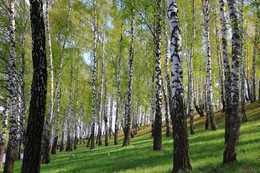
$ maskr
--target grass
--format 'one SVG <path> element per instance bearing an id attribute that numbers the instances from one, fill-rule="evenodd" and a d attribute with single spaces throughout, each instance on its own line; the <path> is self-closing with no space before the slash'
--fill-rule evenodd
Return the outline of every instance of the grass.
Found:
<path id="1" fill-rule="evenodd" d="M 88 172 L 92 173 L 99 172 L 117 172 L 138 173 L 143 172 L 147 173 L 152 172 L 170 172 L 173 166 L 173 139 L 165 137 L 165 123 L 163 129 L 163 151 L 153 151 L 153 139 L 150 132 L 151 126 L 147 125 L 143 127 L 138 131 L 138 135 L 131 139 L 131 146 L 122 148 L 123 136 L 122 130 L 119 135 L 119 145 L 113 145 L 113 139 L 109 140 L 109 147 L 102 146 L 100 147 L 96 146 L 94 150 L 91 150 L 84 145 L 79 145 L 77 150 L 70 152 L 59 152 L 55 155 L 51 155 L 51 163 L 47 165 L 41 165 L 41 173 L 79 173 Z M 237 155 L 238 161 L 230 165 L 223 167 L 221 166 L 223 154 L 225 148 L 224 141 L 224 115 L 221 110 L 216 111 L 215 115 L 219 129 L 217 131 L 205 130 L 204 127 L 205 117 L 201 118 L 197 115 L 195 117 L 195 125 L 196 127 L 194 135 L 189 135 L 190 153 L 190 157 L 193 170 L 192 172 L 232 172 L 236 173 L 243 172 L 260 172 L 260 100 L 252 104 L 247 104 L 247 116 L 249 121 L 245 123 L 241 123 L 241 131 Z M 17 173 L 21 171 L 22 160 L 15 162 L 14 172 Z"/>

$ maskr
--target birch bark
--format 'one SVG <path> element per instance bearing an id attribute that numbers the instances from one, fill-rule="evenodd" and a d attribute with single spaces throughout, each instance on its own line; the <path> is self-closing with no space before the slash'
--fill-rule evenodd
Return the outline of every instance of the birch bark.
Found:
<path id="1" fill-rule="evenodd" d="M 189 150 L 188 136 L 187 131 L 186 116 L 184 106 L 184 100 L 183 77 L 182 61 L 181 48 L 181 30 L 179 22 L 178 8 L 176 0 L 167 0 L 168 14 L 170 26 L 171 42 L 171 70 L 172 78 L 171 76 L 172 84 L 172 93 L 173 109 L 175 110 L 173 116 L 174 120 L 173 129 L 174 147 L 173 158 L 173 162 L 174 168 L 173 166 L 172 172 L 176 172 L 180 171 L 191 170 L 192 168 L 190 163 Z"/>
<path id="2" fill-rule="evenodd" d="M 17 129 L 19 128 L 18 123 L 17 101 L 17 91 L 16 87 L 17 83 L 16 77 L 17 79 L 16 70 L 16 40 L 15 36 L 16 32 L 15 33 L 16 28 L 15 23 L 15 1 L 11 0 L 10 3 L 9 15 L 10 19 L 10 31 L 9 35 L 10 41 L 9 54 L 10 56 L 8 62 L 8 86 L 10 97 L 10 123 L 9 138 L 7 148 L 6 156 L 6 160 L 4 169 L 4 173 L 12 173 L 15 159 L 16 159 L 15 156 L 17 152 L 17 144 L 19 136 L 19 131 L 17 134 Z"/>
<path id="3" fill-rule="evenodd" d="M 214 115 L 213 107 L 212 92 L 212 88 L 211 65 L 211 59 L 210 44 L 210 40 L 209 35 L 210 37 L 209 26 L 209 13 L 208 4 L 208 0 L 203 0 L 203 10 L 205 26 L 206 42 L 207 52 L 207 98 L 206 113 L 210 120 L 211 128 L 213 130 L 217 130 L 218 127 L 217 126 Z"/>
<path id="4" fill-rule="evenodd" d="M 223 164 L 227 164 L 236 161 L 236 155 L 239 138 L 240 132 L 240 124 L 239 103 L 239 68 L 240 46 L 240 36 L 236 9 L 235 6 L 235 1 L 233 0 L 228 0 L 229 11 L 230 19 L 232 23 L 232 58 L 231 89 L 231 100 L 230 105 L 231 109 L 230 118 L 230 127 L 229 136 L 227 143 L 226 148 L 223 155 Z"/>
<path id="5" fill-rule="evenodd" d="M 134 48 L 135 30 L 135 19 L 134 10 L 132 7 L 131 12 L 131 43 L 129 55 L 129 64 L 128 85 L 127 97 L 126 114 L 126 121 L 125 134 L 124 139 L 123 146 L 129 146 L 130 144 L 131 125 L 131 116 L 132 94 L 133 76 L 133 68 L 134 52 Z M 135 0 L 134 1 L 135 3 Z"/>

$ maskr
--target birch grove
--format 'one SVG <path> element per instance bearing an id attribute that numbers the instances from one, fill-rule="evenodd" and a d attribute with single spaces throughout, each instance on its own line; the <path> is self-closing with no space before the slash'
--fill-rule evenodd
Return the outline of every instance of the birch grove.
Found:
<path id="1" fill-rule="evenodd" d="M 257 129 L 260 92 L 260 32 L 259 28 L 260 14 L 260 0 L 225 0 L 212 1 L 206 0 L 154 0 L 150 1 L 136 0 L 91 0 L 87 1 L 75 0 L 44 1 L 38 0 L 0 0 L 0 167 L 0 171 L 7 173 L 20 171 L 24 173 L 52 172 L 54 168 L 58 171 L 69 172 L 89 171 L 94 172 L 128 171 L 145 172 L 167 172 L 192 171 L 245 171 L 258 172 L 257 160 L 251 151 L 258 152 L 257 141 L 258 134 Z M 233 166 L 233 161 L 243 162 L 246 157 L 250 162 Z M 223 159 L 221 166 L 213 161 Z M 200 168 L 195 164 L 194 159 L 201 164 Z M 174 157 L 170 162 L 168 157 Z M 224 151 L 223 155 L 216 154 Z"/>

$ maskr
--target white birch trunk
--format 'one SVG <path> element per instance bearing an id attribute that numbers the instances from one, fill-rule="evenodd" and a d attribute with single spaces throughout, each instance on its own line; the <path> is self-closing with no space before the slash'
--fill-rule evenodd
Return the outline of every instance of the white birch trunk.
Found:
<path id="1" fill-rule="evenodd" d="M 231 100 L 230 105 L 231 109 L 230 118 L 230 132 L 229 136 L 230 136 L 227 142 L 227 145 L 223 155 L 223 165 L 226 164 L 236 161 L 237 149 L 239 140 L 240 130 L 240 124 L 239 103 L 239 71 L 240 43 L 240 36 L 238 24 L 237 14 L 235 6 L 235 1 L 233 0 L 228 0 L 229 11 L 230 19 L 232 23 L 231 25 L 232 27 L 232 61 L 231 92 Z"/>
<path id="2" fill-rule="evenodd" d="M 206 41 L 207 55 L 207 103 L 206 108 L 207 106 L 206 113 L 210 120 L 211 128 L 213 130 L 217 130 L 217 125 L 214 116 L 213 106 L 212 93 L 212 83 L 211 70 L 211 57 L 210 46 L 210 42 L 209 19 L 209 13 L 208 4 L 208 0 L 204 0 L 203 4 L 203 8 L 205 27 Z"/>
<path id="3" fill-rule="evenodd" d="M 245 100 L 246 95 L 245 86 L 245 76 L 244 59 L 244 0 L 241 0 L 241 8 L 240 12 L 241 12 L 240 16 L 241 28 L 241 48 L 240 65 L 240 73 L 241 91 L 241 111 L 242 121 L 245 122 L 247 121 L 246 113 Z"/>
<path id="4" fill-rule="evenodd" d="M 230 110 L 230 105 L 231 99 L 230 101 L 231 95 L 230 96 L 231 88 L 231 78 L 230 65 L 230 61 L 228 49 L 227 32 L 227 27 L 225 5 L 223 0 L 219 0 L 220 9 L 221 15 L 220 22 L 221 20 L 222 41 L 222 45 L 224 62 L 224 67 L 225 79 L 224 83 L 225 87 L 225 142 L 226 144 L 229 137 L 229 127 L 228 129 L 230 122 L 229 123 Z"/>
<path id="5" fill-rule="evenodd" d="M 171 74 L 174 74 L 171 76 L 172 84 L 172 93 L 173 109 L 175 110 L 173 116 L 174 120 L 173 129 L 174 147 L 173 158 L 174 166 L 172 172 L 176 172 L 180 171 L 191 170 L 192 168 L 190 162 L 189 153 L 189 149 L 188 136 L 187 131 L 186 116 L 184 108 L 184 99 L 183 76 L 183 72 L 182 61 L 183 63 L 181 52 L 181 30 L 179 22 L 178 8 L 176 0 L 167 0 L 168 12 L 169 21 L 170 25 L 171 43 Z"/>
<path id="6" fill-rule="evenodd" d="M 7 148 L 6 156 L 6 160 L 4 170 L 5 173 L 9 173 L 13 172 L 13 168 L 15 159 L 15 155 L 17 152 L 17 141 L 20 137 L 19 133 L 17 133 L 18 126 L 17 101 L 17 91 L 16 87 L 17 83 L 16 78 L 17 78 L 16 71 L 16 45 L 15 32 L 16 28 L 15 23 L 15 2 L 16 1 L 12 0 L 10 2 L 10 15 L 9 13 L 10 21 L 10 40 L 9 55 L 10 55 L 8 63 L 8 85 L 10 97 L 10 123 L 9 138 Z"/>
<path id="7" fill-rule="evenodd" d="M 135 19 L 134 10 L 132 7 L 131 12 L 131 44 L 130 48 L 129 55 L 128 80 L 128 86 L 127 97 L 126 114 L 126 126 L 124 139 L 123 146 L 129 146 L 130 144 L 131 123 L 131 116 L 132 94 L 133 76 L 133 68 L 134 52 L 134 48 L 135 30 Z"/>
<path id="8" fill-rule="evenodd" d="M 0 137 L 0 171 L 3 171 L 2 166 L 3 168 L 3 159 L 5 150 L 5 146 L 7 135 L 8 120 L 9 106 L 9 100 L 8 98 L 5 102 L 2 116 L 2 125 Z"/>

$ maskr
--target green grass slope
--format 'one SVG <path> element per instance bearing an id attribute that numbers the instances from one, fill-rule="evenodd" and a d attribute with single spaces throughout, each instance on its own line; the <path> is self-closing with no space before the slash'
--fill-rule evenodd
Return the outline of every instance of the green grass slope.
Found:
<path id="1" fill-rule="evenodd" d="M 55 155 L 51 155 L 51 163 L 47 165 L 41 165 L 41 173 L 79 173 L 88 172 L 93 173 L 98 172 L 134 172 L 138 173 L 143 172 L 147 173 L 152 172 L 170 172 L 173 166 L 173 139 L 165 137 L 165 124 L 163 128 L 163 151 L 153 151 L 153 139 L 150 132 L 150 124 L 140 128 L 136 137 L 131 139 L 131 146 L 122 148 L 123 136 L 122 132 L 120 132 L 119 139 L 119 145 L 115 146 L 113 144 L 113 138 L 109 140 L 109 147 L 102 146 L 100 147 L 96 146 L 94 150 L 91 150 L 84 145 L 79 145 L 77 150 L 70 152 L 59 152 Z M 224 141 L 224 115 L 221 110 L 216 111 L 215 114 L 218 126 L 218 131 L 205 130 L 204 127 L 205 117 L 201 118 L 197 115 L 195 117 L 195 135 L 189 135 L 190 153 L 190 157 L 193 170 L 192 172 L 232 172 L 236 173 L 241 172 L 260 172 L 260 100 L 252 104 L 247 104 L 247 114 L 249 122 L 241 123 L 241 131 L 237 155 L 238 161 L 230 165 L 221 168 L 223 153 L 225 148 Z M 16 173 L 20 172 L 21 168 L 22 160 L 15 162 L 14 172 Z"/>

